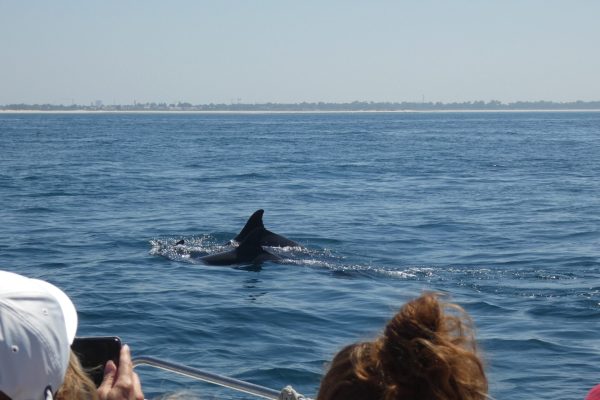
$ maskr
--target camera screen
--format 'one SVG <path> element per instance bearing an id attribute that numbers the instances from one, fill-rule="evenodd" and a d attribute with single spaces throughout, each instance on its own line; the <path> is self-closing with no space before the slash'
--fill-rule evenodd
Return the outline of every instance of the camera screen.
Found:
<path id="1" fill-rule="evenodd" d="M 77 337 L 71 346 L 72 351 L 77 355 L 82 366 L 87 373 L 98 387 L 102 383 L 104 368 L 107 361 L 112 360 L 118 365 L 121 346 L 121 340 L 117 337 Z"/>

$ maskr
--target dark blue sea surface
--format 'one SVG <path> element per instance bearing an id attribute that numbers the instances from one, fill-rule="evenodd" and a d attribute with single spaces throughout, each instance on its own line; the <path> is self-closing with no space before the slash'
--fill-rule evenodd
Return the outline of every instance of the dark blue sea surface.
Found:
<path id="1" fill-rule="evenodd" d="M 74 299 L 80 315 L 79 335 L 117 335 L 131 345 L 134 356 L 155 356 L 278 389 L 289 383 L 305 395 L 315 395 L 326 362 L 345 344 L 374 337 L 401 304 L 427 290 L 447 293 L 473 316 L 490 380 L 491 395 L 497 399 L 580 399 L 600 378 L 600 113 L 538 113 L 228 114 L 0 114 L 0 268 L 48 280 L 64 289 Z M 239 231 L 252 212 L 265 208 L 264 222 L 268 228 L 305 245 L 305 250 L 281 252 L 283 264 L 266 263 L 259 268 L 208 267 L 171 250 L 179 238 L 202 251 L 216 251 Z M 203 398 L 242 399 L 248 396 L 140 366 L 146 398 L 183 390 Z"/>

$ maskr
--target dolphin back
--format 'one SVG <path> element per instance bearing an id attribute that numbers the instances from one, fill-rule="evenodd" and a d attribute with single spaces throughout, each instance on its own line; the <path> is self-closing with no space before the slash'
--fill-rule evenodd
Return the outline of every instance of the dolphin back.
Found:
<path id="1" fill-rule="evenodd" d="M 261 244 L 264 246 L 277 247 L 302 247 L 298 243 L 278 234 L 275 233 L 268 230 L 264 230 L 266 231 L 262 238 Z"/>
<path id="2" fill-rule="evenodd" d="M 230 250 L 232 251 L 228 251 L 215 254 L 207 255 L 199 258 L 204 264 L 209 265 L 221 266 L 237 264 L 238 262 L 235 250 Z"/>
<path id="3" fill-rule="evenodd" d="M 254 264 L 258 264 L 267 261 L 281 261 L 280 257 L 265 250 L 262 247 L 263 238 L 269 232 L 263 227 L 258 227 L 251 232 L 246 238 L 235 250 L 240 261 L 241 262 L 250 262 Z"/>
<path id="4" fill-rule="evenodd" d="M 228 265 L 248 263 L 257 264 L 267 261 L 279 261 L 282 259 L 276 255 L 264 250 L 261 244 L 263 237 L 268 231 L 263 227 L 258 227 L 251 231 L 238 247 L 228 251 L 211 255 L 205 256 L 199 259 L 204 263 L 210 265 Z"/>

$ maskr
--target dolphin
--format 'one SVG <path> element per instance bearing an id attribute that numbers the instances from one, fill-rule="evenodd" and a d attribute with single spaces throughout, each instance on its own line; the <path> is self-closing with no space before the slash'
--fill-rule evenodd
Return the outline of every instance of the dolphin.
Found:
<path id="1" fill-rule="evenodd" d="M 264 231 L 262 235 L 260 244 L 263 246 L 276 247 L 302 247 L 297 243 L 284 237 L 268 230 L 264 226 L 262 219 L 264 213 L 264 209 L 259 209 L 252 214 L 238 235 L 232 240 L 239 243 L 244 241 L 251 232 L 258 228 L 262 228 Z"/>
<path id="2" fill-rule="evenodd" d="M 215 265 L 220 266 L 238 264 L 251 264 L 256 265 L 268 261 L 281 261 L 280 257 L 267 251 L 262 248 L 261 244 L 264 235 L 268 233 L 266 229 L 258 227 L 247 234 L 238 247 L 228 251 L 199 257 L 197 259 L 208 265 Z"/>

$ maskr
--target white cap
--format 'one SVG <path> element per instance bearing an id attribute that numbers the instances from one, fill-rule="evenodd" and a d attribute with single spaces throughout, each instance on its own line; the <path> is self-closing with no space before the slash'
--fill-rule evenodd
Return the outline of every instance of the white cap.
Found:
<path id="1" fill-rule="evenodd" d="M 69 363 L 70 347 L 77 329 L 77 314 L 74 305 L 64 292 L 47 282 L 0 270 L 0 391 L 13 400 L 41 400 L 52 396 L 62 384 Z"/>

